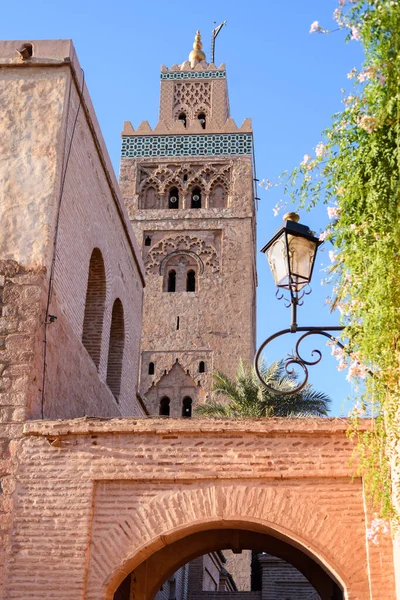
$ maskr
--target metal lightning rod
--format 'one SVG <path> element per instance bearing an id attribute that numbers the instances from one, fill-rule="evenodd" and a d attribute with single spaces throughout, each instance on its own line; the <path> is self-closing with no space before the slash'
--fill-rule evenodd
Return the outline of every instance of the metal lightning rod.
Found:
<path id="1" fill-rule="evenodd" d="M 212 36 L 211 57 L 211 62 L 215 64 L 215 41 L 217 37 L 224 25 L 226 25 L 227 21 L 225 19 L 218 27 L 214 27 L 212 31 Z M 216 22 L 214 22 L 214 25 L 216 25 Z"/>

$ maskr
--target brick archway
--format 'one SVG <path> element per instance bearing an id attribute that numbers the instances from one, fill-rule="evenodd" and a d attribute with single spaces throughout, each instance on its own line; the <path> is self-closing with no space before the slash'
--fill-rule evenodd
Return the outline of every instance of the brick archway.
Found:
<path id="1" fill-rule="evenodd" d="M 164 583 L 179 569 L 187 563 L 198 557 L 221 550 L 252 550 L 258 553 L 267 553 L 292 565 L 304 576 L 318 593 L 322 600 L 343 600 L 343 585 L 337 581 L 331 572 L 327 572 L 316 560 L 302 549 L 292 545 L 292 540 L 287 540 L 282 534 L 260 533 L 263 528 L 259 525 L 249 524 L 243 529 L 244 523 L 235 523 L 235 529 L 227 529 L 225 522 L 222 529 L 220 524 L 212 523 L 211 527 L 185 536 L 174 542 L 168 544 L 153 554 L 132 572 L 129 582 L 135 600 L 150 600 L 154 598 Z"/>
<path id="2" fill-rule="evenodd" d="M 5 591 L 23 599 L 28 579 L 32 600 L 51 598 L 62 581 L 64 600 L 111 600 L 115 590 L 125 577 L 157 552 L 198 532 L 227 529 L 259 532 L 285 541 L 320 564 L 344 590 L 345 600 L 395 600 L 392 541 L 389 536 L 375 546 L 366 539 L 368 518 L 361 479 L 354 478 L 349 462 L 354 447 L 346 436 L 347 422 L 339 419 L 272 419 L 233 421 L 215 421 L 196 419 L 79 419 L 71 421 L 47 421 L 29 422 L 24 425 L 24 435 L 13 448 L 17 469 L 18 493 L 14 509 L 15 535 L 11 542 Z"/>
<path id="3" fill-rule="evenodd" d="M 347 501 L 347 508 L 342 511 L 341 522 L 328 516 L 324 506 L 319 506 L 323 497 L 329 495 L 329 485 L 322 483 L 311 488 L 304 481 L 299 485 L 284 485 L 272 482 L 265 484 L 258 482 L 220 484 L 212 482 L 202 482 L 201 486 L 192 485 L 182 490 L 173 485 L 145 501 L 149 490 L 147 485 L 118 482 L 118 491 L 122 506 L 127 507 L 116 515 L 112 526 L 105 531 L 102 525 L 109 504 L 115 497 L 116 489 L 103 484 L 96 494 L 97 513 L 94 517 L 92 543 L 86 600 L 112 600 L 114 592 L 124 577 L 158 550 L 194 533 L 210 529 L 244 529 L 272 535 L 279 539 L 290 540 L 291 544 L 313 558 L 340 583 L 347 594 L 346 598 L 360 600 L 369 594 L 366 569 L 365 540 L 362 521 L 356 528 L 350 524 L 355 511 L 362 510 L 362 496 L 351 490 L 351 482 L 341 490 Z M 128 509 L 127 497 L 133 500 L 136 493 L 139 510 Z M 345 531 L 351 527 L 354 543 L 349 544 Z M 110 543 L 105 543 L 105 532 Z"/>

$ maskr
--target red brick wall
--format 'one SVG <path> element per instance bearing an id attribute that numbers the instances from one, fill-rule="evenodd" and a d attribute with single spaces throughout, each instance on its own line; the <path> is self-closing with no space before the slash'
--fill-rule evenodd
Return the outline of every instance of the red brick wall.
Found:
<path id="1" fill-rule="evenodd" d="M 131 238 L 125 233 L 124 226 L 130 227 L 129 221 L 122 222 L 121 213 L 122 209 L 116 190 L 111 188 L 86 113 L 81 106 L 75 130 L 65 182 L 60 214 L 54 277 L 54 291 L 50 312 L 58 316 L 57 322 L 48 329 L 48 364 L 46 388 L 46 416 L 66 417 L 84 415 L 110 416 L 115 415 L 137 415 L 142 413 L 136 399 L 141 323 L 143 283 L 132 250 Z M 95 247 L 100 250 L 103 259 L 105 271 L 105 296 L 101 343 L 97 340 L 95 363 L 81 343 L 82 338 L 90 258 Z M 113 305 L 117 297 L 122 304 L 124 316 L 124 347 L 120 388 L 117 402 L 107 383 L 107 370 Z M 66 137 L 70 139 L 79 102 L 77 89 L 73 85 Z"/>
<path id="2" fill-rule="evenodd" d="M 140 563 L 159 549 L 196 531 L 222 527 L 249 527 L 254 531 L 274 531 L 308 552 L 334 573 L 347 589 L 347 600 L 395 600 L 391 540 L 382 540 L 372 556 L 366 552 L 366 522 L 361 480 L 353 480 L 349 462 L 353 446 L 344 433 L 348 425 L 344 420 L 316 419 L 284 419 L 246 420 L 242 422 L 162 419 L 131 420 L 123 419 L 106 421 L 35 422 L 25 424 L 25 430 L 28 434 L 15 449 L 18 495 L 15 499 L 15 514 L 6 595 L 7 600 L 22 598 L 28 584 L 31 600 L 51 600 L 60 581 L 63 586 L 63 600 L 110 600 L 121 580 Z"/>

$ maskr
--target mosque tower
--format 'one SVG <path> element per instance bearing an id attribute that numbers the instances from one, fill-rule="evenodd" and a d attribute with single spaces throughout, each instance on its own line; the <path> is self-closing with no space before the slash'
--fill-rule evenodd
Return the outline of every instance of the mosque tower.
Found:
<path id="1" fill-rule="evenodd" d="M 213 372 L 219 370 L 233 377 L 240 358 L 251 362 L 255 349 L 255 301 L 256 279 L 255 254 L 255 213 L 253 159 L 253 138 L 250 118 L 238 127 L 230 116 L 225 64 L 207 63 L 198 30 L 188 61 L 170 68 L 162 67 L 159 121 L 153 131 L 146 120 L 135 131 L 130 122 L 126 122 L 123 130 L 120 184 L 135 233 L 141 247 L 146 269 L 141 350 L 140 392 L 145 398 L 150 413 L 174 416 L 191 416 L 192 406 L 209 398 Z"/>

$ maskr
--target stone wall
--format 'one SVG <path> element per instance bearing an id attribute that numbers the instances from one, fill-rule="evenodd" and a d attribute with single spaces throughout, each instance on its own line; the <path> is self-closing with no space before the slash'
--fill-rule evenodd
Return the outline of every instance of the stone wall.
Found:
<path id="1" fill-rule="evenodd" d="M 122 159 L 120 175 L 121 187 L 134 230 L 141 245 L 147 272 L 144 302 L 141 377 L 140 387 L 143 394 L 159 381 L 165 371 L 169 372 L 177 359 L 185 371 L 209 394 L 212 371 L 220 370 L 234 376 L 240 356 L 250 363 L 255 352 L 255 243 L 252 166 L 250 157 L 237 157 L 230 159 L 224 157 L 212 160 L 208 158 L 174 159 L 172 167 L 164 157 L 157 160 L 161 167 L 178 169 L 186 164 L 190 172 L 214 164 L 223 165 L 230 170 L 229 200 L 226 208 L 177 209 L 138 209 L 139 197 L 139 170 L 148 168 L 152 163 L 144 160 Z M 192 249 L 204 264 L 199 272 L 196 293 L 183 291 L 169 293 L 165 291 L 165 273 L 163 267 L 168 256 L 175 247 L 191 253 Z M 206 367 L 204 375 L 199 373 L 199 362 L 204 361 Z M 149 362 L 155 365 L 154 375 L 149 373 Z M 145 246 L 145 238 L 150 238 L 152 244 Z"/>
<path id="2" fill-rule="evenodd" d="M 58 417 L 73 417 L 86 414 L 112 416 L 143 413 L 136 400 L 142 303 L 143 271 L 141 259 L 119 194 L 117 185 L 86 87 L 82 88 L 82 74 L 71 41 L 33 41 L 33 58 L 23 60 L 15 49 L 23 44 L 18 41 L 0 43 L 0 100 L 5 126 L 0 137 L 0 150 L 3 157 L 0 167 L 0 187 L 2 194 L 0 244 L 0 289 L 3 296 L 3 314 L 0 318 L 1 406 L 0 421 L 22 421 L 26 418 L 45 416 Z M 95 247 L 101 248 L 106 266 L 107 292 L 104 313 L 101 358 L 98 372 L 82 343 L 82 327 L 90 256 Z M 118 404 L 106 384 L 110 324 L 113 302 L 117 297 L 121 299 L 125 314 L 125 344 L 121 391 Z M 46 314 L 57 317 L 46 322 Z"/>
<path id="3" fill-rule="evenodd" d="M 251 591 L 251 550 L 244 550 L 240 553 L 234 553 L 230 550 L 223 551 L 227 561 L 225 566 L 228 572 L 234 574 L 234 578 L 238 591 Z"/>

